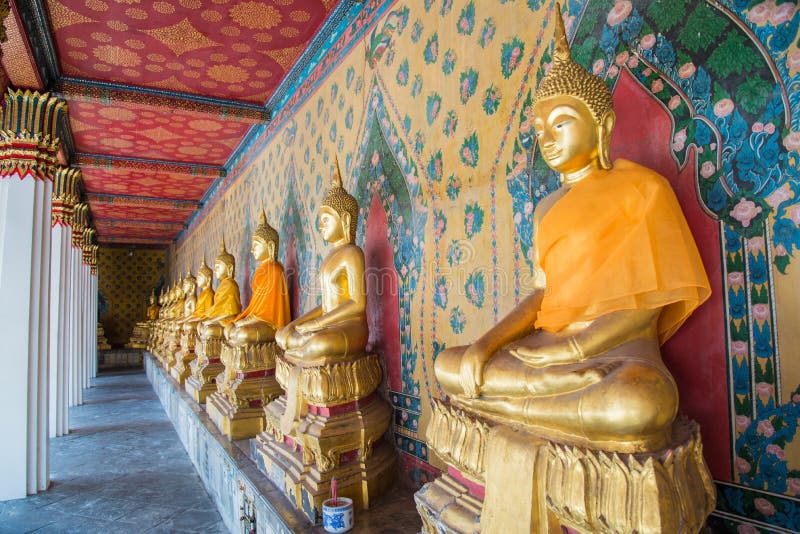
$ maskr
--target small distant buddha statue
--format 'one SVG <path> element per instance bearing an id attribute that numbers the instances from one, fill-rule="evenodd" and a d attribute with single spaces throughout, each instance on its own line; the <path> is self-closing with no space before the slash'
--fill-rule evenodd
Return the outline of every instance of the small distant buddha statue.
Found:
<path id="1" fill-rule="evenodd" d="M 221 349 L 220 358 L 225 368 L 215 379 L 217 391 L 207 399 L 206 408 L 210 418 L 218 427 L 222 433 L 234 440 L 253 437 L 263 430 L 265 418 L 264 406 L 283 392 L 275 377 L 276 355 L 280 350 L 274 341 L 276 330 L 286 324 L 290 318 L 287 286 L 282 265 L 276 260 L 279 241 L 278 232 L 267 223 L 266 216 L 262 208 L 259 224 L 253 233 L 251 250 L 254 258 L 260 263 L 253 275 L 251 283 L 251 299 L 247 307 L 224 327 L 227 342 Z"/>
<path id="2" fill-rule="evenodd" d="M 233 277 L 235 273 L 235 258 L 226 250 L 223 238 L 220 250 L 214 265 L 214 272 L 217 277 L 219 284 L 214 295 L 214 304 L 206 311 L 205 318 L 197 329 L 202 338 L 217 337 L 222 337 L 224 333 L 224 326 L 235 318 L 241 311 L 240 293 L 238 284 Z"/>
<path id="3" fill-rule="evenodd" d="M 198 322 L 205 317 L 206 312 L 213 306 L 214 292 L 212 285 L 213 272 L 203 259 L 197 275 L 197 285 L 200 289 L 200 293 L 197 297 L 193 313 L 186 315 L 182 320 L 184 333 L 189 329 L 196 329 Z"/>
<path id="4" fill-rule="evenodd" d="M 156 302 L 156 298 L 154 290 L 149 298 L 149 306 L 147 310 L 147 321 L 154 321 L 158 319 L 161 308 L 161 306 Z"/>
<path id="5" fill-rule="evenodd" d="M 553 65 L 538 87 L 533 106 L 533 125 L 543 160 L 560 174 L 561 187 L 538 204 L 533 215 L 534 249 L 534 291 L 513 310 L 469 346 L 447 348 L 437 357 L 434 367 L 437 380 L 459 413 L 436 401 L 433 412 L 451 410 L 445 418 L 435 414 L 427 432 L 429 447 L 444 459 L 475 456 L 464 448 L 448 446 L 454 424 L 464 412 L 491 425 L 486 445 L 471 447 L 486 457 L 471 461 L 475 479 L 485 478 L 486 490 L 481 527 L 482 532 L 517 532 L 516 523 L 537 532 L 556 531 L 509 513 L 531 505 L 556 513 L 561 524 L 587 531 L 620 532 L 678 532 L 678 526 L 697 532 L 714 506 L 714 488 L 702 459 L 697 428 L 673 433 L 678 407 L 678 392 L 674 379 L 662 361 L 659 348 L 708 297 L 711 289 L 697 248 L 673 190 L 665 178 L 640 165 L 621 159 L 610 162 L 610 140 L 615 121 L 611 93 L 602 79 L 592 75 L 571 58 L 558 6 Z M 658 485 L 637 487 L 634 480 L 657 478 L 648 457 L 657 463 L 666 458 L 685 471 Z M 434 510 L 444 484 L 433 483 L 416 494 L 420 512 Z M 621 462 L 628 467 L 616 471 L 602 463 L 612 453 L 626 453 Z M 514 489 L 533 480 L 533 496 Z M 653 508 L 644 517 L 636 511 Z M 576 478 L 574 465 L 583 465 Z M 477 440 L 478 432 L 464 434 Z M 512 493 L 520 499 L 509 504 Z M 681 450 L 682 460 L 673 458 Z"/>
<path id="6" fill-rule="evenodd" d="M 184 295 L 184 302 L 181 317 L 182 319 L 190 316 L 195 312 L 197 301 L 196 291 L 197 291 L 197 279 L 192 275 L 191 271 L 187 268 L 187 272 L 182 283 L 182 291 Z"/>
<path id="7" fill-rule="evenodd" d="M 183 384 L 190 373 L 188 364 L 196 358 L 195 349 L 197 338 L 197 326 L 213 303 L 214 293 L 211 284 L 213 273 L 203 260 L 197 275 L 197 284 L 200 288 L 201 292 L 193 306 L 193 311 L 189 314 L 189 308 L 185 304 L 186 314 L 178 323 L 180 330 L 180 340 L 179 351 L 175 356 L 175 366 L 170 370 L 171 374 L 179 383 Z"/>
<path id="8" fill-rule="evenodd" d="M 278 232 L 267 223 L 266 216 L 262 208 L 260 222 L 253 235 L 251 251 L 255 260 L 261 262 L 253 275 L 251 285 L 251 299 L 248 305 L 225 329 L 226 338 L 232 346 L 238 346 L 274 340 L 277 329 L 286 325 L 290 319 L 290 312 L 287 286 L 283 267 L 277 259 L 279 240 Z"/>

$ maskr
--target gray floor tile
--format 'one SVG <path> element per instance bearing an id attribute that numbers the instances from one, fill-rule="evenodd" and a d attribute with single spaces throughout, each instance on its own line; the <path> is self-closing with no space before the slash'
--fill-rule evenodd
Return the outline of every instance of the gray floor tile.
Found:
<path id="1" fill-rule="evenodd" d="M 96 379 L 93 387 L 85 392 L 86 404 L 70 409 L 70 435 L 52 439 L 50 444 L 52 485 L 48 491 L 23 499 L 0 502 L 0 534 L 29 532 L 44 533 L 76 532 L 139 533 L 155 528 L 162 532 L 227 532 L 215 507 L 187 456 L 179 439 L 143 373 L 102 376 Z"/>

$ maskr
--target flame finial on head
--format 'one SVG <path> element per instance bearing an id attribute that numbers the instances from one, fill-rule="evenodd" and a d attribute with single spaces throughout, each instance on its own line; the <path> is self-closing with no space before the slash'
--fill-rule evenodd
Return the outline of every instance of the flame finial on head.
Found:
<path id="1" fill-rule="evenodd" d="M 601 123 L 604 116 L 612 107 L 612 99 L 610 90 L 602 79 L 589 73 L 586 69 L 572 59 L 561 12 L 560 4 L 556 3 L 556 22 L 554 51 L 551 69 L 542 79 L 537 89 L 534 101 L 534 106 L 540 101 L 553 96 L 571 96 L 580 100 L 587 106 L 597 124 Z"/>
<path id="2" fill-rule="evenodd" d="M 254 232 L 253 237 L 254 238 L 258 237 L 266 243 L 273 242 L 275 245 L 275 252 L 277 253 L 279 242 L 279 235 L 276 229 L 273 228 L 267 221 L 265 210 L 262 205 L 259 225 Z"/>
<path id="3" fill-rule="evenodd" d="M 221 243 L 220 251 L 215 260 L 215 263 L 219 262 L 223 264 L 227 267 L 231 277 L 235 276 L 234 275 L 235 267 L 235 259 L 226 249 L 224 234 Z"/>
<path id="4" fill-rule="evenodd" d="M 321 203 L 321 206 L 326 206 L 332 209 L 341 217 L 346 213 L 350 215 L 350 242 L 354 242 L 356 235 L 359 209 L 357 200 L 344 189 L 338 163 L 338 157 L 335 157 L 334 166 L 334 173 L 331 181 L 331 185 Z"/>

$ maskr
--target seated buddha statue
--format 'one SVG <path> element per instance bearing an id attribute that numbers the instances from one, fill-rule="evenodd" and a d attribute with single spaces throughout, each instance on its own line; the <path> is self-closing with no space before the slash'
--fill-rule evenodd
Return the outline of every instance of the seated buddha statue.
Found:
<path id="1" fill-rule="evenodd" d="M 533 107 L 533 124 L 542 158 L 560 174 L 561 187 L 538 204 L 534 213 L 534 293 L 470 345 L 443 350 L 435 362 L 435 375 L 453 404 L 486 418 L 532 429 L 536 435 L 577 445 L 587 445 L 620 452 L 657 451 L 668 442 L 679 405 L 675 381 L 661 360 L 659 348 L 710 294 L 710 286 L 690 230 L 668 181 L 653 171 L 627 160 L 610 161 L 610 140 L 615 121 L 611 94 L 605 83 L 572 60 L 560 17 L 553 62 L 537 91 Z"/>
<path id="2" fill-rule="evenodd" d="M 319 229 L 324 240 L 333 245 L 333 250 L 324 258 L 320 268 L 319 279 L 322 295 L 322 303 L 276 332 L 275 338 L 288 357 L 308 363 L 334 363 L 363 354 L 368 338 L 366 314 L 366 296 L 363 252 L 355 243 L 358 214 L 358 202 L 343 188 L 337 164 L 332 185 L 323 199 L 319 213 Z"/>
<path id="3" fill-rule="evenodd" d="M 284 352 L 275 354 L 275 378 L 285 393 L 271 401 L 265 408 L 264 430 L 256 439 L 253 447 L 263 469 L 284 482 L 281 489 L 294 505 L 313 519 L 321 513 L 323 501 L 329 496 L 332 479 L 337 478 L 339 494 L 352 499 L 355 509 L 368 508 L 373 500 L 390 486 L 396 463 L 396 450 L 383 437 L 391 422 L 392 408 L 376 391 L 383 377 L 380 355 L 367 350 L 368 330 L 366 311 L 365 259 L 362 249 L 355 244 L 359 210 L 357 200 L 344 189 L 339 169 L 336 163 L 331 186 L 320 203 L 318 226 L 323 238 L 332 248 L 322 262 L 319 271 L 319 285 L 322 293 L 321 304 L 278 330 L 274 338 Z"/>
<path id="4" fill-rule="evenodd" d="M 235 273 L 235 258 L 227 251 L 223 240 L 219 253 L 215 260 L 214 267 L 214 273 L 219 281 L 214 297 L 213 305 L 207 309 L 204 318 L 198 327 L 198 334 L 203 339 L 223 336 L 225 325 L 232 321 L 241 311 L 241 304 L 238 284 L 233 277 Z"/>
<path id="5" fill-rule="evenodd" d="M 147 309 L 147 321 L 153 321 L 158 320 L 161 307 L 156 301 L 155 291 L 153 291 L 149 298 L 149 306 Z"/>
<path id="6" fill-rule="evenodd" d="M 225 329 L 225 337 L 233 347 L 274 340 L 276 331 L 288 323 L 290 319 L 288 292 L 283 267 L 277 260 L 279 237 L 278 232 L 267 223 L 266 216 L 262 208 L 260 223 L 253 234 L 251 251 L 255 260 L 261 262 L 253 275 L 251 285 L 251 299 L 248 305 Z"/>
<path id="7" fill-rule="evenodd" d="M 185 332 L 191 329 L 196 329 L 198 322 L 204 317 L 206 312 L 213 305 L 214 291 L 211 287 L 213 272 L 207 265 L 203 259 L 197 275 L 196 283 L 200 290 L 200 294 L 197 296 L 192 313 L 186 315 L 181 319 L 182 329 Z"/>

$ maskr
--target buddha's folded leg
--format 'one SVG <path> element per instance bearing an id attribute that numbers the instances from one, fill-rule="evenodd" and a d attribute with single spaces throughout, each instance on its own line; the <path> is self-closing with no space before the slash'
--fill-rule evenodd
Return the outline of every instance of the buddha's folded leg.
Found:
<path id="1" fill-rule="evenodd" d="M 299 345 L 293 346 L 287 343 L 287 351 L 291 350 L 293 355 L 309 362 L 319 359 L 328 359 L 335 356 L 345 357 L 355 355 L 364 351 L 367 343 L 367 333 L 363 326 L 363 321 L 359 319 L 351 319 L 325 329 L 304 335 L 305 342 Z M 289 337 L 290 341 L 295 334 Z"/>
<path id="2" fill-rule="evenodd" d="M 275 330 L 273 326 L 263 320 L 246 325 L 232 328 L 230 332 L 226 332 L 228 340 L 235 346 L 238 346 L 270 341 L 274 341 Z"/>

